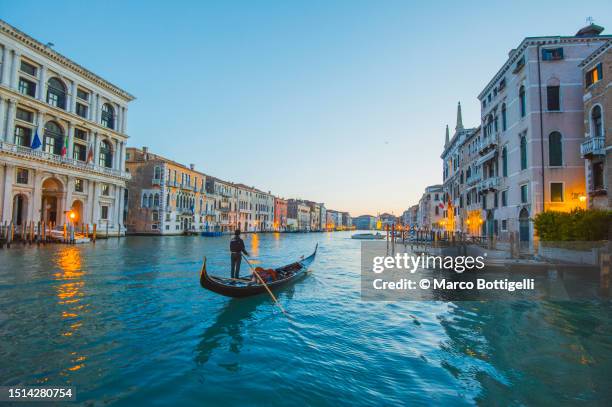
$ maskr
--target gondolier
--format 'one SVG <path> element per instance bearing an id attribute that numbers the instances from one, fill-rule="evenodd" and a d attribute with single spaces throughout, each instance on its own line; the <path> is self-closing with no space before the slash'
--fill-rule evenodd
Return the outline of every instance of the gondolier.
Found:
<path id="1" fill-rule="evenodd" d="M 243 241 L 240 237 L 240 231 L 241 230 L 237 229 L 234 236 L 230 242 L 231 262 L 231 278 L 239 278 L 240 267 L 241 263 L 241 257 L 243 252 L 247 256 L 249 256 L 248 252 L 245 250 L 245 246 Z"/>

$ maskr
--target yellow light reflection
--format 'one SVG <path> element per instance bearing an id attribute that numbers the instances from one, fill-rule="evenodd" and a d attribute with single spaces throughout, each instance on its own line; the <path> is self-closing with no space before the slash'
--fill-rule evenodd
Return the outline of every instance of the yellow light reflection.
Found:
<path id="1" fill-rule="evenodd" d="M 259 255 L 259 237 L 257 233 L 253 233 L 252 235 L 251 244 L 251 248 L 250 252 L 251 256 L 256 257 Z"/>

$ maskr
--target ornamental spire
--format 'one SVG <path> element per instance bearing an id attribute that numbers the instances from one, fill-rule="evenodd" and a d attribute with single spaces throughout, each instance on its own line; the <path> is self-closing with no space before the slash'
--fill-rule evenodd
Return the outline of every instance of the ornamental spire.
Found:
<path id="1" fill-rule="evenodd" d="M 445 142 L 445 148 L 449 143 L 450 139 L 449 134 L 449 129 L 448 125 L 446 125 L 446 129 Z"/>
<path id="2" fill-rule="evenodd" d="M 464 129 L 462 121 L 462 117 L 461 106 L 460 102 L 458 102 L 457 113 L 457 119 L 456 130 L 462 130 Z"/>

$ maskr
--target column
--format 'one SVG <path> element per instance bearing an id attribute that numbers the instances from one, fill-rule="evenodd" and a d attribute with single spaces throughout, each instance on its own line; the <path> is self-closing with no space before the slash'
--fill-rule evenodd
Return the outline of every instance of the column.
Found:
<path id="1" fill-rule="evenodd" d="M 10 222 L 12 219 L 12 208 L 13 204 L 12 199 L 12 191 L 13 181 L 15 169 L 13 165 L 7 164 L 5 166 L 4 193 L 3 200 L 2 221 Z"/>
<path id="2" fill-rule="evenodd" d="M 89 109 L 90 107 L 89 118 L 90 120 L 95 122 L 96 120 L 96 113 L 97 103 L 96 105 L 97 98 L 97 94 L 93 93 L 90 96 L 90 100 L 91 98 Z"/>
<path id="3" fill-rule="evenodd" d="M 6 101 L 4 98 L 0 97 L 0 141 L 6 141 L 8 137 L 7 138 L 7 133 L 5 132 L 6 114 Z"/>
<path id="4" fill-rule="evenodd" d="M 121 159 L 120 164 L 121 164 L 120 168 L 122 172 L 125 172 L 126 154 L 126 143 L 125 141 L 121 143 Z M 163 173 L 162 176 L 165 176 Z"/>
<path id="5" fill-rule="evenodd" d="M 40 214 L 40 208 L 42 197 L 42 173 L 35 169 L 32 170 L 33 178 L 33 186 L 32 201 L 29 205 L 30 213 L 30 219 L 36 222 L 42 220 Z"/>
<path id="6" fill-rule="evenodd" d="M 75 127 L 73 122 L 68 122 L 68 136 L 67 134 L 68 140 L 68 144 L 67 157 L 71 159 L 73 159 L 74 138 L 74 135 Z"/>
<path id="7" fill-rule="evenodd" d="M 114 186 L 115 192 L 113 212 L 113 214 L 112 219 L 109 219 L 110 222 L 112 222 L 113 227 L 117 227 L 117 226 L 120 222 L 119 212 L 120 200 L 120 192 L 121 188 L 117 185 Z"/>
<path id="8" fill-rule="evenodd" d="M 100 218 L 99 210 L 100 212 L 99 203 L 99 187 L 98 182 L 92 181 L 91 181 L 93 185 L 92 188 L 91 202 L 92 208 L 92 217 L 91 224 L 95 223 L 99 226 L 99 216 Z"/>
<path id="9" fill-rule="evenodd" d="M 123 187 L 119 187 L 119 208 L 118 221 L 117 223 L 123 227 L 123 223 L 124 203 L 124 196 L 125 192 Z M 163 215 L 160 210 L 160 220 L 163 219 Z"/>
<path id="10" fill-rule="evenodd" d="M 15 113 L 16 101 L 8 98 L 8 112 L 7 116 L 6 135 L 6 140 L 10 143 L 14 143 L 14 125 Z"/>
<path id="11" fill-rule="evenodd" d="M 37 114 L 38 118 L 38 123 L 36 133 L 37 131 L 41 143 L 44 143 L 44 112 L 39 110 Z M 34 137 L 34 135 L 31 136 Z"/>
<path id="12" fill-rule="evenodd" d="M 127 111 L 128 111 L 127 107 L 124 107 L 122 108 L 123 112 L 123 117 L 122 122 L 121 133 L 126 134 L 127 120 Z"/>
<path id="13" fill-rule="evenodd" d="M 3 48 L 2 59 L 1 83 L 1 84 L 8 87 L 9 85 L 9 73 L 10 75 L 9 66 L 10 62 L 9 58 L 11 51 L 8 47 L 4 46 Z"/>
<path id="14" fill-rule="evenodd" d="M 67 176 L 67 180 L 65 198 L 64 210 L 66 211 L 70 211 L 72 207 L 74 184 L 75 178 L 71 176 Z M 67 215 L 68 214 L 64 215 L 64 220 L 67 220 Z"/>
<path id="15" fill-rule="evenodd" d="M 87 181 L 87 199 L 83 206 L 83 218 L 82 222 L 88 224 L 92 224 L 93 212 L 92 201 L 93 203 L 93 185 L 94 181 Z"/>
<path id="16" fill-rule="evenodd" d="M 100 146 L 100 142 L 99 138 L 100 138 L 99 134 L 95 131 L 93 135 L 94 141 L 94 152 L 93 163 L 94 165 L 98 165 L 99 161 Z"/>
<path id="17" fill-rule="evenodd" d="M 17 82 L 18 84 L 17 74 L 19 67 L 21 54 L 17 50 L 13 50 L 11 69 L 10 83 L 10 87 L 14 89 L 17 89 Z"/>
<path id="18" fill-rule="evenodd" d="M 96 123 L 100 123 L 101 121 L 101 99 L 99 94 L 96 94 L 96 98 L 95 121 Z"/>
<path id="19" fill-rule="evenodd" d="M 43 102 L 45 102 L 46 97 L 47 75 L 47 68 L 44 64 L 40 69 L 39 81 L 38 92 L 38 99 Z"/>
<path id="20" fill-rule="evenodd" d="M 70 92 L 70 97 L 68 103 L 68 108 L 69 112 L 74 113 L 76 113 L 76 106 L 77 86 L 75 80 L 71 81 Z"/>
<path id="21" fill-rule="evenodd" d="M 113 159 L 112 168 L 116 170 L 120 170 L 120 161 L 121 157 L 120 150 L 120 143 L 117 139 L 113 140 L 113 148 L 114 150 L 113 155 Z"/>

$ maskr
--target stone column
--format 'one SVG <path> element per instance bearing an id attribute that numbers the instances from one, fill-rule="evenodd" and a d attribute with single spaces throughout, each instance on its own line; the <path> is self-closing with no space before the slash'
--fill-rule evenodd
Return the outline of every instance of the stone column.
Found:
<path id="1" fill-rule="evenodd" d="M 73 122 L 68 122 L 68 136 L 67 134 L 68 140 L 68 144 L 67 157 L 71 159 L 73 159 L 74 138 L 75 127 Z"/>
<path id="2" fill-rule="evenodd" d="M 93 136 L 94 140 L 94 153 L 93 164 L 97 166 L 98 164 L 99 166 L 100 143 L 100 137 L 98 133 L 94 132 Z"/>
<path id="3" fill-rule="evenodd" d="M 30 219 L 36 222 L 42 220 L 41 218 L 40 207 L 42 199 L 42 173 L 34 169 L 32 170 L 33 174 L 33 186 L 32 201 L 30 204 Z"/>
<path id="4" fill-rule="evenodd" d="M 127 122 L 127 115 L 128 109 L 127 107 L 123 107 L 123 117 L 122 122 L 121 133 L 126 134 Z"/>
<path id="5" fill-rule="evenodd" d="M 122 172 L 125 172 L 126 158 L 126 144 L 128 144 L 124 141 L 123 143 L 122 141 L 122 151 L 121 168 Z M 162 172 L 162 177 L 165 176 Z"/>
<path id="6" fill-rule="evenodd" d="M 121 157 L 120 148 L 120 143 L 119 141 L 115 139 L 113 148 L 114 148 L 113 159 L 112 168 L 116 170 L 120 170 L 120 161 Z"/>
<path id="7" fill-rule="evenodd" d="M 90 109 L 89 116 L 90 120 L 96 122 L 96 115 L 97 117 L 96 108 L 97 94 L 93 93 L 90 96 L 91 99 L 90 104 Z"/>
<path id="8" fill-rule="evenodd" d="M 117 222 L 122 228 L 123 224 L 124 202 L 124 199 L 125 191 L 123 187 L 119 187 L 119 207 L 118 222 Z"/>
<path id="9" fill-rule="evenodd" d="M 10 72 L 9 69 L 10 60 L 9 58 L 12 51 L 6 46 L 3 47 L 2 60 L 1 83 L 3 85 L 8 87 L 10 82 L 9 79 Z"/>
<path id="10" fill-rule="evenodd" d="M 6 139 L 8 143 L 14 143 L 14 122 L 16 111 L 16 101 L 12 99 L 8 99 L 8 112 L 7 116 L 6 135 Z"/>
<path id="11" fill-rule="evenodd" d="M 76 114 L 76 100 L 77 86 L 75 80 L 71 81 L 70 91 L 70 95 L 68 103 L 67 102 L 68 111 Z"/>
<path id="12" fill-rule="evenodd" d="M 67 179 L 65 198 L 64 210 L 67 211 L 71 210 L 72 206 L 73 195 L 74 185 L 75 178 L 72 176 L 68 176 Z M 68 219 L 67 218 L 65 214 L 64 216 L 64 220 Z"/>
<path id="13" fill-rule="evenodd" d="M 18 75 L 17 75 L 20 63 L 20 59 L 21 55 L 19 51 L 15 50 L 13 50 L 11 69 L 10 83 L 10 87 L 16 90 L 18 87 Z"/>
<path id="14" fill-rule="evenodd" d="M 37 130 L 39 138 L 42 144 L 44 141 L 44 112 L 42 111 L 38 111 L 37 113 L 38 119 Z M 34 134 L 31 136 L 34 137 Z"/>
<path id="15" fill-rule="evenodd" d="M 0 141 L 6 141 L 8 137 L 7 138 L 7 133 L 5 132 L 6 114 L 6 102 L 5 98 L 0 97 Z"/>
<path id="16" fill-rule="evenodd" d="M 100 212 L 99 203 L 99 183 L 95 181 L 92 181 L 92 192 L 91 196 L 92 214 L 91 224 L 95 223 L 99 226 L 99 216 L 100 218 L 99 210 Z"/>
<path id="17" fill-rule="evenodd" d="M 46 97 L 47 75 L 47 68 L 44 64 L 40 69 L 39 79 L 38 94 L 38 99 L 43 102 L 45 102 Z"/>
<path id="18" fill-rule="evenodd" d="M 13 182 L 15 169 L 13 165 L 7 164 L 6 163 L 5 167 L 4 190 L 2 214 L 2 221 L 10 222 L 12 219 L 12 208 L 13 204 L 12 193 Z"/>

